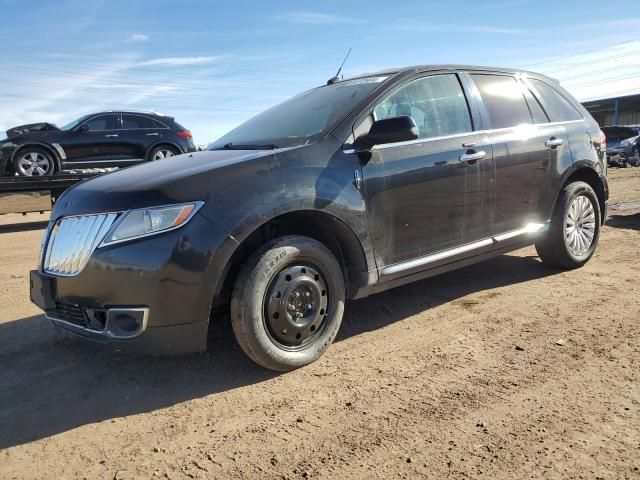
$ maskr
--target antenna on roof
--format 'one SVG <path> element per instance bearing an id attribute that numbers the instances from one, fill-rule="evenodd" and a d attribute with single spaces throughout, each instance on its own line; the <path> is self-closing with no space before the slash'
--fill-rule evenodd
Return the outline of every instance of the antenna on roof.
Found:
<path id="1" fill-rule="evenodd" d="M 331 85 L 339 81 L 340 79 L 339 74 L 340 76 L 341 71 L 347 60 L 352 50 L 352 48 L 350 48 L 348 52 L 338 70 L 335 76 L 330 79 L 327 81 L 327 85 Z"/>

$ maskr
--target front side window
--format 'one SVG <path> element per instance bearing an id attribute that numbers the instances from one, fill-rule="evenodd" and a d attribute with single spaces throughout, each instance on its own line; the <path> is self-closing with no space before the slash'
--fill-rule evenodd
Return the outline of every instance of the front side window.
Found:
<path id="1" fill-rule="evenodd" d="M 374 111 L 375 120 L 379 120 L 401 116 L 411 116 L 417 125 L 419 132 L 419 138 L 430 138 L 469 132 L 473 130 L 469 109 L 464 93 L 456 74 L 445 74 L 426 77 L 415 80 L 397 90 L 376 107 Z"/>
<path id="2" fill-rule="evenodd" d="M 532 117 L 524 97 L 522 85 L 513 76 L 501 75 L 472 74 L 473 80 L 479 91 L 491 122 L 492 129 L 511 128 L 519 125 L 532 123 Z"/>
<path id="3" fill-rule="evenodd" d="M 581 113 L 566 99 L 557 91 L 545 82 L 535 79 L 529 79 L 529 80 L 540 96 L 541 101 L 552 122 L 558 122 L 576 120 L 580 120 L 583 118 Z"/>
<path id="4" fill-rule="evenodd" d="M 116 127 L 116 115 L 100 115 L 89 120 L 85 123 L 88 127 L 88 131 L 101 131 L 114 130 Z"/>

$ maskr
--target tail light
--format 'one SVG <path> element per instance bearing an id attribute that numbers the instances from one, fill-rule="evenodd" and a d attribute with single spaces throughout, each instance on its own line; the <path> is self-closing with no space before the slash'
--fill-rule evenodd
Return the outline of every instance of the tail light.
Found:
<path id="1" fill-rule="evenodd" d="M 188 139 L 192 139 L 193 138 L 191 132 L 189 131 L 180 131 L 176 133 L 180 136 L 180 137 Z"/>
<path id="2" fill-rule="evenodd" d="M 600 145 L 601 151 L 606 151 L 606 135 L 601 129 L 600 134 L 601 134 Z"/>

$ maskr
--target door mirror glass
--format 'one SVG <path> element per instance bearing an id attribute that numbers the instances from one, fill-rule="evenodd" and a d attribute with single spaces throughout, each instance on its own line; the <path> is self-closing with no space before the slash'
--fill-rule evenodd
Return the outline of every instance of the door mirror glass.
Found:
<path id="1" fill-rule="evenodd" d="M 359 136 L 356 140 L 356 150 L 361 151 L 365 151 L 370 150 L 373 146 L 378 145 L 408 141 L 419 139 L 419 132 L 415 122 L 411 116 L 399 116 L 375 121 L 367 134 Z"/>
<path id="2" fill-rule="evenodd" d="M 78 131 L 81 132 L 85 132 L 89 131 L 90 128 L 88 124 L 86 122 L 78 127 Z"/>

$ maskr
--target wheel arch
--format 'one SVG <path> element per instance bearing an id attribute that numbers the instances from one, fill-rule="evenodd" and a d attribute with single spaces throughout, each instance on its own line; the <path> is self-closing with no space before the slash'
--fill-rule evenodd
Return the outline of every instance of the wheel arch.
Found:
<path id="1" fill-rule="evenodd" d="M 181 154 L 185 153 L 181 147 L 177 144 L 171 141 L 164 140 L 160 140 L 149 147 L 146 152 L 145 157 L 147 161 L 151 159 L 150 156 L 152 151 L 156 148 L 161 146 L 165 146 L 170 147 L 174 149 L 179 153 L 176 154 Z"/>
<path id="2" fill-rule="evenodd" d="M 29 142 L 24 144 L 17 147 L 13 152 L 11 156 L 10 161 L 11 168 L 15 168 L 15 161 L 20 152 L 25 149 L 29 147 L 37 147 L 42 148 L 51 154 L 55 164 L 55 172 L 59 172 L 62 168 L 62 160 L 59 155 L 55 148 L 45 143 L 37 142 Z"/>
<path id="3" fill-rule="evenodd" d="M 606 203 L 608 199 L 608 190 L 607 186 L 600 175 L 598 173 L 590 164 L 574 164 L 574 168 L 569 171 L 565 177 L 560 190 L 556 194 L 554 204 L 556 203 L 561 190 L 571 183 L 578 181 L 582 181 L 590 185 L 596 194 L 599 203 L 601 214 L 601 223 L 604 223 L 606 215 Z"/>
<path id="4" fill-rule="evenodd" d="M 227 305 L 230 298 L 232 289 L 242 264 L 256 249 L 275 238 L 287 235 L 302 235 L 317 240 L 328 248 L 333 253 L 341 267 L 344 274 L 347 298 L 352 298 L 360 288 L 366 285 L 368 268 L 365 251 L 362 244 L 353 230 L 344 222 L 332 214 L 314 210 L 295 210 L 276 216 L 256 227 L 240 242 L 231 256 L 216 287 L 213 309 L 218 309 Z"/>

